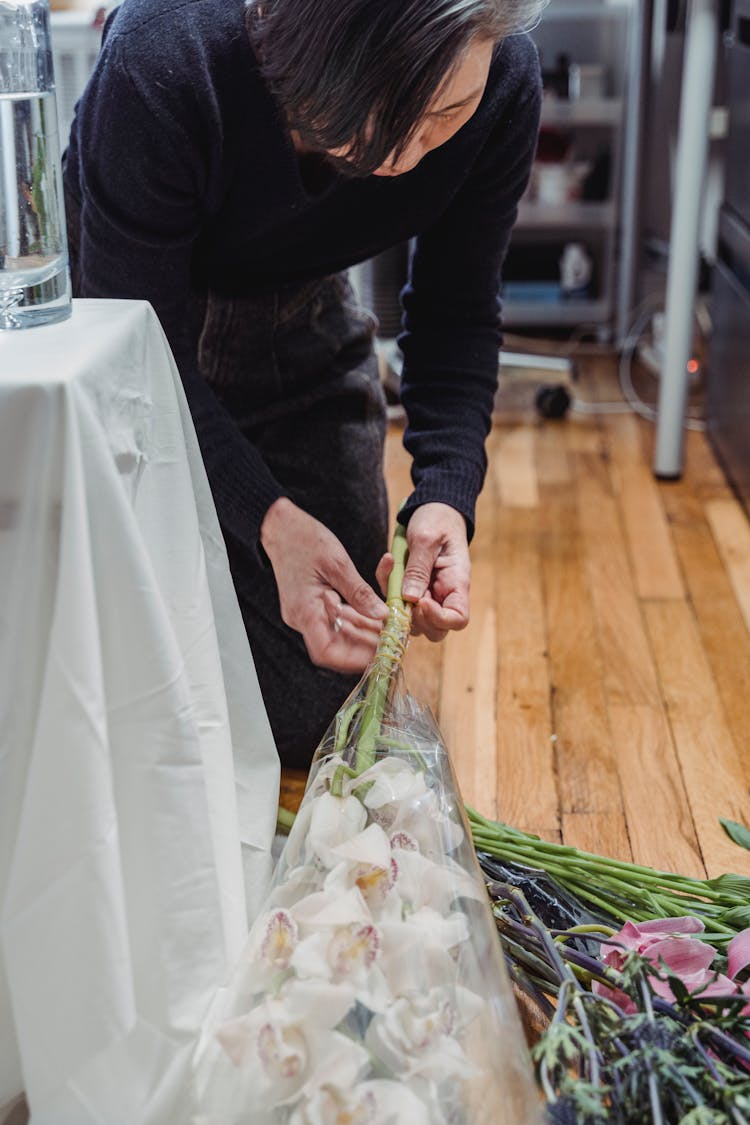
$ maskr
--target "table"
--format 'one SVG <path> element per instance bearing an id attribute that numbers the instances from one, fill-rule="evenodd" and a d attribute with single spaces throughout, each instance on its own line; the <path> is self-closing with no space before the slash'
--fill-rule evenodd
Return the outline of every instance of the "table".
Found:
<path id="1" fill-rule="evenodd" d="M 177 369 L 156 316 L 146 302 L 78 301 L 68 323 L 0 335 L 0 1106 L 25 1087 L 34 1125 L 173 1125 L 186 1121 L 190 1056 L 204 1012 L 242 946 L 248 923 L 266 888 L 275 820 L 279 765 L 230 577 L 224 546 Z"/>

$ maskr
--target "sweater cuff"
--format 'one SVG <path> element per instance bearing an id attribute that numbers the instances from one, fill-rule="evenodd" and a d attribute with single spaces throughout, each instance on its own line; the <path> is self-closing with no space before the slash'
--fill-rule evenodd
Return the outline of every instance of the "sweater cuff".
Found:
<path id="1" fill-rule="evenodd" d="M 247 449 L 245 458 L 250 464 L 236 463 L 228 464 L 225 459 L 204 458 L 223 532 L 229 535 L 247 551 L 264 558 L 260 542 L 260 527 L 270 506 L 288 493 L 276 480 L 261 460 L 259 453 L 254 456 Z"/>
<path id="2" fill-rule="evenodd" d="M 483 483 L 483 474 L 479 469 L 472 466 L 464 466 L 459 473 L 444 469 L 428 470 L 422 474 L 414 490 L 399 511 L 397 517 L 399 523 L 406 527 L 415 510 L 424 504 L 434 502 L 443 503 L 460 512 L 466 520 L 468 542 L 472 540 L 475 529 L 475 511 L 476 501 Z"/>

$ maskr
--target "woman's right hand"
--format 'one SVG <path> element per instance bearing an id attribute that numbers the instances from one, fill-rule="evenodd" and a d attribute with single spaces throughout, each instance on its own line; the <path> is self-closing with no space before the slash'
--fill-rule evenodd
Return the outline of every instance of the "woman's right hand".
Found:
<path id="1" fill-rule="evenodd" d="M 282 620 L 290 627 L 301 633 L 311 660 L 314 664 L 344 673 L 354 673 L 364 670 L 374 657 L 381 628 L 388 614 L 387 606 L 361 576 L 338 538 L 321 523 L 283 496 L 274 502 L 268 510 L 260 528 L 261 543 L 271 563 L 279 592 Z"/>

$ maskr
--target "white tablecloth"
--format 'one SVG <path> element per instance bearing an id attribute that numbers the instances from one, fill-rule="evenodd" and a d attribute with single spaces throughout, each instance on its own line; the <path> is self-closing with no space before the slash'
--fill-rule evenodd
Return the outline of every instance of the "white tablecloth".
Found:
<path id="1" fill-rule="evenodd" d="M 237 954 L 268 877 L 278 788 L 278 761 L 227 565 L 225 550 L 177 370 L 155 314 L 144 302 L 79 301 L 68 323 L 0 334 L 0 1106 L 25 1087 L 36 1125 L 179 1125 L 187 1117 L 189 1059 L 205 1008 Z"/>

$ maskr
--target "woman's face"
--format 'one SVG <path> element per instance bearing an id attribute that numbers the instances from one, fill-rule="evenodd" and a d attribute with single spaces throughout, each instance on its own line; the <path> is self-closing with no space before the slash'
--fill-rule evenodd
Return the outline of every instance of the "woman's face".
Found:
<path id="1" fill-rule="evenodd" d="M 459 60 L 434 97 L 422 119 L 414 130 L 406 146 L 397 157 L 392 155 L 372 174 L 379 176 L 397 176 L 413 170 L 426 154 L 448 141 L 472 116 L 479 104 L 485 88 L 495 44 L 490 39 L 474 40 Z M 346 159 L 347 147 L 328 150 L 331 156 Z"/>

